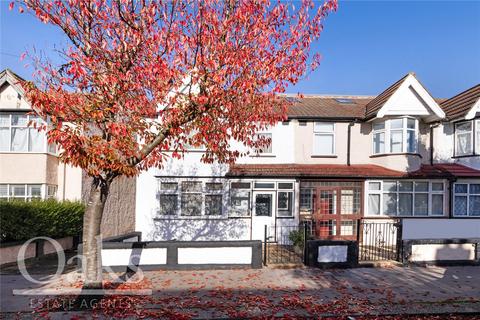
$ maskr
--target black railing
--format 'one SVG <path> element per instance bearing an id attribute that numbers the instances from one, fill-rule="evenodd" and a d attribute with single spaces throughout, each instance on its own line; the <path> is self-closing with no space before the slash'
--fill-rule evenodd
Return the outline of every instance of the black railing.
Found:
<path id="1" fill-rule="evenodd" d="M 265 233 L 263 247 L 263 259 L 264 265 L 273 264 L 303 264 L 305 255 L 306 245 L 306 239 L 310 239 L 314 229 L 311 223 L 302 223 L 299 225 L 275 226 L 265 226 Z"/>
<path id="2" fill-rule="evenodd" d="M 400 253 L 401 243 L 401 225 L 399 221 L 378 222 L 361 220 L 358 229 L 359 253 L 359 261 L 370 261 L 399 260 L 401 252 Z"/>

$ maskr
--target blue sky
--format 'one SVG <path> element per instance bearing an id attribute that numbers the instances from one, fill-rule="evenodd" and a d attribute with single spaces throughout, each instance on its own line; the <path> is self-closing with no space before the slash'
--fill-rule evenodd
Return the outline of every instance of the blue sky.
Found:
<path id="1" fill-rule="evenodd" d="M 323 57 L 321 66 L 305 80 L 287 90 L 292 93 L 345 94 L 375 95 L 408 72 L 412 70 L 432 94 L 437 97 L 450 97 L 480 82 L 480 1 L 344 1 L 340 3 L 338 12 L 329 16 L 325 24 L 325 30 L 314 50 L 319 51 Z M 38 22 L 31 14 L 19 14 L 17 10 L 8 11 L 8 1 L 0 1 L 0 70 L 7 67 L 29 79 L 33 70 L 24 67 L 25 62 L 20 62 L 18 56 L 27 49 L 34 47 L 50 52 L 55 44 L 60 45 L 67 40 L 53 27 Z"/>

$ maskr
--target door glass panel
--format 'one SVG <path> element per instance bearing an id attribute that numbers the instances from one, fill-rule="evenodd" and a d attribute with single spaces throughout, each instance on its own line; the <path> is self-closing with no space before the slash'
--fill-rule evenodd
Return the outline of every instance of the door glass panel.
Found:
<path id="1" fill-rule="evenodd" d="M 255 197 L 255 215 L 258 216 L 272 216 L 272 195 L 270 194 L 257 194 Z"/>
<path id="2" fill-rule="evenodd" d="M 336 212 L 336 191 L 329 191 L 322 190 L 320 191 L 319 204 L 319 213 L 322 214 L 335 214 Z"/>

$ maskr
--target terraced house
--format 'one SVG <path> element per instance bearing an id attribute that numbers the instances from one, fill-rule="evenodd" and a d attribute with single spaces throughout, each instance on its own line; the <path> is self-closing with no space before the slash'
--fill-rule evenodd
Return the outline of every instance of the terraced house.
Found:
<path id="1" fill-rule="evenodd" d="M 356 239 L 370 236 L 365 221 L 374 221 L 377 227 L 383 223 L 390 226 L 401 220 L 403 224 L 403 237 L 419 239 L 480 237 L 480 113 L 480 84 L 449 99 L 433 98 L 413 73 L 409 73 L 376 96 L 307 96 L 301 99 L 285 96 L 293 103 L 288 112 L 288 120 L 258 134 L 271 138 L 271 145 L 238 160 L 234 166 L 200 163 L 202 149 L 190 150 L 183 160 L 170 160 L 162 170 L 154 169 L 144 173 L 136 181 L 136 230 L 141 231 L 145 240 L 210 240 L 263 239 L 267 236 L 277 240 L 285 236 L 280 229 L 297 225 L 302 221 L 314 221 L 313 236 L 323 239 Z M 398 229 L 371 232 L 371 237 L 399 237 Z"/>

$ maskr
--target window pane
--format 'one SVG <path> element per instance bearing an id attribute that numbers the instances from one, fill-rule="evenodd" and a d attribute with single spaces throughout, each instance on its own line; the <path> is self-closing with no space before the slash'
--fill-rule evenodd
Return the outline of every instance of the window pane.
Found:
<path id="1" fill-rule="evenodd" d="M 231 215 L 236 216 L 247 216 L 249 215 L 249 211 L 250 203 L 249 205 L 250 196 L 250 192 L 248 191 L 235 191 L 231 193 L 230 203 L 231 203 L 230 209 L 231 211 Z"/>
<path id="2" fill-rule="evenodd" d="M 160 197 L 160 214 L 163 215 L 175 215 L 177 211 L 177 206 L 178 196 L 175 194 L 161 194 Z"/>
<path id="3" fill-rule="evenodd" d="M 384 153 L 385 151 L 385 133 L 381 132 L 382 133 L 375 133 L 374 136 L 374 153 Z"/>
<path id="4" fill-rule="evenodd" d="M 12 125 L 15 126 L 21 126 L 26 127 L 28 123 L 28 120 L 27 115 L 12 114 Z"/>
<path id="5" fill-rule="evenodd" d="M 205 198 L 205 214 L 208 215 L 222 215 L 222 195 L 206 195 Z"/>
<path id="6" fill-rule="evenodd" d="M 209 191 L 221 191 L 223 188 L 223 184 L 221 183 L 206 183 L 206 190 Z"/>
<path id="7" fill-rule="evenodd" d="M 255 197 L 255 215 L 258 216 L 272 216 L 272 195 L 270 194 L 257 194 Z"/>
<path id="8" fill-rule="evenodd" d="M 27 148 L 28 144 L 28 129 L 26 128 L 12 128 L 12 134 L 11 138 L 12 144 L 12 151 L 22 151 L 24 152 L 28 150 Z"/>
<path id="9" fill-rule="evenodd" d="M 25 185 L 10 185 L 10 190 L 11 196 L 25 196 Z"/>
<path id="10" fill-rule="evenodd" d="M 341 224 L 340 229 L 341 227 L 340 233 L 341 235 L 348 236 L 354 235 L 354 232 L 356 228 L 354 228 L 356 224 L 355 224 L 353 220 L 343 220 L 345 221 L 341 221 Z"/>
<path id="11" fill-rule="evenodd" d="M 418 191 L 423 192 L 428 192 L 428 182 L 415 182 L 415 191 L 418 192 Z"/>
<path id="12" fill-rule="evenodd" d="M 312 208 L 312 189 L 309 189 L 304 188 L 300 189 L 300 209 L 303 210 L 311 210 Z"/>
<path id="13" fill-rule="evenodd" d="M 470 133 L 465 134 L 465 133 L 461 134 L 457 132 L 456 135 L 456 147 L 455 154 L 458 155 L 462 155 L 471 154 L 472 152 L 472 146 L 471 137 Z"/>
<path id="14" fill-rule="evenodd" d="M 407 119 L 407 128 L 410 129 L 415 129 L 416 121 L 415 119 Z"/>
<path id="15" fill-rule="evenodd" d="M 161 190 L 164 191 L 176 191 L 178 188 L 178 183 L 174 182 L 162 182 L 161 185 Z"/>
<path id="16" fill-rule="evenodd" d="M 416 136 L 416 132 L 411 130 L 407 130 L 407 152 L 412 153 L 416 152 L 417 145 Z"/>
<path id="17" fill-rule="evenodd" d="M 34 152 L 44 152 L 45 142 L 45 132 L 43 131 L 41 132 L 36 129 L 33 128 L 29 128 L 29 132 L 30 138 L 29 136 L 30 141 L 29 146 L 29 151 Z"/>
<path id="18" fill-rule="evenodd" d="M 201 214 L 202 200 L 202 195 L 200 194 L 182 194 L 181 203 L 181 210 L 182 208 L 181 215 L 184 216 L 200 216 Z"/>
<path id="19" fill-rule="evenodd" d="M 432 197 L 432 215 L 443 215 L 443 195 L 439 194 L 433 194 Z"/>
<path id="20" fill-rule="evenodd" d="M 258 150 L 261 153 L 272 153 L 272 142 L 273 144 L 272 138 L 272 134 L 270 133 L 260 133 L 256 135 L 260 138 L 269 139 L 270 142 L 262 147 Z"/>
<path id="21" fill-rule="evenodd" d="M 467 196 L 455 196 L 454 203 L 454 215 L 458 216 L 462 216 L 467 215 Z"/>
<path id="22" fill-rule="evenodd" d="M 470 196 L 469 199 L 469 215 L 472 216 L 480 216 L 480 196 L 476 196 Z"/>
<path id="23" fill-rule="evenodd" d="M 413 183 L 411 182 L 407 182 L 403 181 L 405 182 L 399 182 L 399 191 L 412 191 L 413 189 Z"/>
<path id="24" fill-rule="evenodd" d="M 456 124 L 455 128 L 456 132 L 470 132 L 472 128 L 472 123 L 470 122 L 464 122 L 466 123 Z"/>
<path id="25" fill-rule="evenodd" d="M 0 114 L 0 126 L 3 127 L 9 127 L 10 125 L 10 115 L 8 114 Z"/>
<path id="26" fill-rule="evenodd" d="M 0 128 L 0 151 L 10 151 L 10 129 L 8 128 Z"/>
<path id="27" fill-rule="evenodd" d="M 413 212 L 412 207 L 413 201 L 412 196 L 413 195 L 409 193 L 405 194 L 401 193 L 398 195 L 399 207 L 399 215 L 406 216 L 411 216 Z"/>
<path id="28" fill-rule="evenodd" d="M 195 182 L 189 181 L 187 182 L 182 182 L 181 187 L 182 185 L 182 191 L 185 192 L 201 192 L 202 190 L 202 183 L 200 182 Z"/>
<path id="29" fill-rule="evenodd" d="M 390 121 L 390 129 L 403 129 L 403 119 L 393 119 L 391 120 Z"/>
<path id="30" fill-rule="evenodd" d="M 8 197 L 8 185 L 6 184 L 0 184 L 0 197 Z"/>
<path id="31" fill-rule="evenodd" d="M 397 182 L 395 181 L 384 181 L 383 184 L 383 191 L 397 191 Z"/>
<path id="32" fill-rule="evenodd" d="M 416 216 L 421 215 L 428 215 L 428 194 L 420 194 L 416 193 L 415 196 L 415 202 L 414 213 Z"/>
<path id="33" fill-rule="evenodd" d="M 314 131 L 317 132 L 333 132 L 334 130 L 334 123 L 324 122 L 315 122 L 314 127 Z"/>
<path id="34" fill-rule="evenodd" d="M 378 194 L 369 194 L 368 201 L 368 211 L 370 215 L 379 215 L 380 213 L 380 195 Z"/>
<path id="35" fill-rule="evenodd" d="M 279 192 L 278 195 L 278 215 L 281 216 L 292 216 L 292 203 L 293 193 L 291 192 Z"/>
<path id="36" fill-rule="evenodd" d="M 273 183 L 261 182 L 257 182 L 254 184 L 254 188 L 265 189 L 273 189 L 275 188 L 275 184 Z"/>
<path id="37" fill-rule="evenodd" d="M 469 187 L 469 193 L 472 194 L 480 194 L 480 184 L 470 184 Z"/>
<path id="38" fill-rule="evenodd" d="M 373 125 L 373 129 L 374 131 L 383 130 L 385 129 L 385 123 L 383 122 L 379 122 L 381 123 L 374 123 Z"/>
<path id="39" fill-rule="evenodd" d="M 403 136 L 403 131 L 391 131 L 391 145 L 390 152 L 397 153 L 399 153 L 403 151 L 403 142 L 402 144 Z"/>
<path id="40" fill-rule="evenodd" d="M 330 155 L 334 153 L 333 147 L 334 141 L 334 136 L 331 134 L 315 134 L 314 139 L 314 153 L 318 155 Z"/>
<path id="41" fill-rule="evenodd" d="M 455 193 L 467 193 L 468 187 L 468 185 L 466 184 L 455 184 Z"/>
<path id="42" fill-rule="evenodd" d="M 249 182 L 232 182 L 231 184 L 231 188 L 234 189 L 250 189 L 250 185 L 251 186 Z"/>
<path id="43" fill-rule="evenodd" d="M 381 186 L 380 182 L 369 182 L 369 190 L 380 190 L 380 186 Z"/>
<path id="44" fill-rule="evenodd" d="M 278 189 L 293 189 L 293 183 L 278 183 Z"/>
<path id="45" fill-rule="evenodd" d="M 432 190 L 435 191 L 443 191 L 444 185 L 443 183 L 432 183 Z"/>
<path id="46" fill-rule="evenodd" d="M 56 154 L 56 144 L 52 143 L 49 143 L 48 146 L 48 152 L 54 154 Z"/>
<path id="47" fill-rule="evenodd" d="M 383 196 L 383 213 L 384 215 L 395 216 L 397 213 L 397 194 L 393 193 L 385 193 Z"/>
<path id="48" fill-rule="evenodd" d="M 37 197 L 41 197 L 41 185 L 29 185 L 27 186 L 28 196 Z"/>

